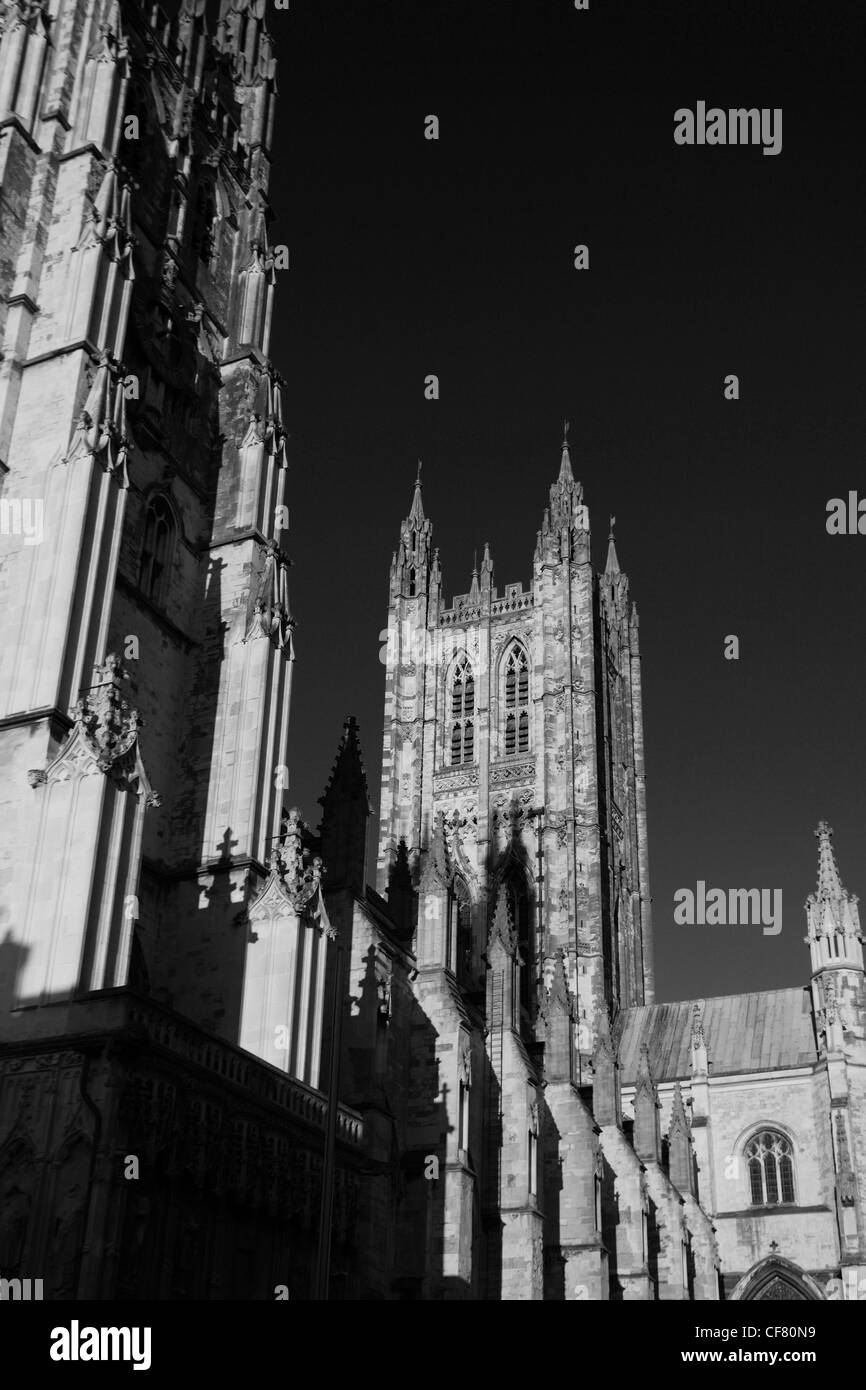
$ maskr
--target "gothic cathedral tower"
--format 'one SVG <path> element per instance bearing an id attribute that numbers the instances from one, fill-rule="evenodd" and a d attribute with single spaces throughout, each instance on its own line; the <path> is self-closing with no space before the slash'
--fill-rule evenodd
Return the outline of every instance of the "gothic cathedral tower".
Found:
<path id="1" fill-rule="evenodd" d="M 182 0 L 172 21 L 158 7 L 119 0 L 5 0 L 0 7 L 0 221 L 0 480 L 3 514 L 0 622 L 0 761 L 4 767 L 2 876 L 11 887 L 4 924 L 0 1032 L 59 1027 L 47 1007 L 131 982 L 234 1042 L 243 1035 L 249 942 L 236 923 L 266 880 L 268 857 L 285 824 L 284 796 L 293 650 L 284 553 L 286 458 L 280 380 L 268 357 L 274 293 L 284 249 L 270 245 L 268 197 L 277 71 L 264 0 L 221 0 L 216 32 L 209 32 L 205 0 Z"/>
<path id="2" fill-rule="evenodd" d="M 572 472 L 567 435 L 535 550 L 532 585 L 496 591 L 488 546 L 467 593 L 446 606 L 431 522 L 424 516 L 419 479 L 391 567 L 378 888 L 396 894 L 410 871 L 417 891 L 417 998 L 438 1034 L 437 1061 L 448 1106 L 444 1217 L 444 1267 L 458 1286 L 479 1291 L 479 1278 L 506 1297 L 542 1297 L 538 1148 L 540 1084 L 558 1079 L 590 1082 L 590 1058 L 611 1013 L 653 1000 L 652 957 L 638 620 L 611 536 L 604 573 L 592 568 L 588 509 Z"/>

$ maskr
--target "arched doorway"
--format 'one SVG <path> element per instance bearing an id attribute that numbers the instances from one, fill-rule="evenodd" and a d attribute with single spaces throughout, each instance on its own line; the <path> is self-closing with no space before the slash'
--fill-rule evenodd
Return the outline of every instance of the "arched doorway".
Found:
<path id="1" fill-rule="evenodd" d="M 789 1259 L 776 1255 L 772 1255 L 756 1263 L 739 1281 L 731 1295 L 731 1300 L 750 1301 L 823 1301 L 824 1295 L 817 1283 Z"/>

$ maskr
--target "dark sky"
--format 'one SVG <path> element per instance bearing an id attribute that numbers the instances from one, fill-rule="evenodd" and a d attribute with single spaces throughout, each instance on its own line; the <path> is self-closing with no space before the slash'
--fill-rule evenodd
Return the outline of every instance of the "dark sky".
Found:
<path id="1" fill-rule="evenodd" d="M 866 487 L 863 454 L 863 60 L 866 32 L 862 3 L 592 3 L 587 13 L 562 0 L 366 5 L 294 0 L 288 14 L 269 7 L 281 67 L 273 178 L 274 240 L 289 244 L 292 265 L 279 284 L 272 357 L 287 379 L 293 602 L 298 622 L 290 766 L 292 798 L 314 823 L 346 711 L 359 717 L 373 800 L 378 810 L 384 680 L 379 634 L 386 621 L 388 564 L 411 499 L 416 456 L 424 458 L 424 501 L 441 553 L 447 597 L 468 590 L 474 548 L 490 540 L 498 585 L 530 578 L 535 534 L 558 463 L 562 417 L 571 419 L 572 457 L 591 512 L 595 561 L 604 564 L 609 512 L 616 512 L 618 551 L 641 614 L 651 871 L 659 999 L 806 983 L 809 967 L 802 902 L 816 881 L 816 821 L 832 823 L 845 885 L 866 888 L 866 754 L 862 737 L 865 537 L 826 534 L 827 499 Z M 756 148 L 680 148 L 673 143 L 673 111 L 701 100 L 720 106 L 783 107 L 783 152 L 771 158 Z M 710 886 L 782 888 L 785 920 L 779 937 L 763 937 L 759 927 L 675 927 L 673 893 L 703 878 Z M 573 270 L 572 246 L 589 244 L 590 271 Z M 426 374 L 439 374 L 441 400 L 423 400 Z M 740 636 L 740 661 L 722 659 L 727 633 Z M 427 113 L 441 119 L 439 143 L 422 138 Z M 725 401 L 722 381 L 738 374 L 741 400 Z"/>

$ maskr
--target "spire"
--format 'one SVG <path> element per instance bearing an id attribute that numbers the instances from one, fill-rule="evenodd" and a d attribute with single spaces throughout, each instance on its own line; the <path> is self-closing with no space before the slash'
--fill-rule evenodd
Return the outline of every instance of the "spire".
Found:
<path id="1" fill-rule="evenodd" d="M 568 433 L 571 423 L 566 419 L 563 423 L 563 437 L 561 449 L 561 459 L 558 480 L 558 486 L 574 486 L 574 479 L 571 465 L 568 441 Z"/>
<path id="2" fill-rule="evenodd" d="M 816 828 L 815 835 L 819 843 L 819 852 L 818 897 L 819 901 L 838 900 L 842 898 L 844 893 L 831 841 L 834 832 L 827 822 L 822 820 Z"/>
<path id="3" fill-rule="evenodd" d="M 807 941 L 810 945 L 814 974 L 829 966 L 844 966 L 863 970 L 863 961 L 857 896 L 849 894 L 843 887 L 831 841 L 834 832 L 827 822 L 822 820 L 814 832 L 819 844 L 819 860 L 817 890 L 807 898 L 806 907 L 808 930 Z"/>
<path id="4" fill-rule="evenodd" d="M 690 1132 L 686 1114 L 679 1080 L 676 1081 L 672 1103 L 668 1134 L 669 1175 L 674 1185 L 681 1193 L 694 1193 L 694 1168 L 692 1156 Z"/>
<path id="5" fill-rule="evenodd" d="M 545 512 L 543 531 L 545 536 L 552 530 L 550 542 L 558 558 L 561 532 L 566 527 L 572 530 L 577 530 L 579 517 L 577 510 L 582 504 L 582 489 L 580 484 L 575 481 L 572 470 L 568 440 L 569 421 L 565 420 L 563 427 L 563 436 L 559 471 L 557 481 L 551 486 L 549 512 Z"/>
<path id="6" fill-rule="evenodd" d="M 408 520 L 414 527 L 419 529 L 423 526 L 425 519 L 421 495 L 422 487 L 421 480 L 422 460 L 418 459 L 418 464 L 413 501 Z"/>
<path id="7" fill-rule="evenodd" d="M 555 954 L 553 972 L 543 1011 L 546 1026 L 545 1077 L 548 1082 L 554 1081 L 571 1080 L 573 1075 L 573 1034 L 574 1004 L 568 984 L 564 952 L 560 947 Z"/>
<path id="8" fill-rule="evenodd" d="M 658 1162 L 660 1155 L 660 1133 L 658 1093 L 651 1071 L 648 1046 L 644 1042 L 640 1050 L 634 1097 L 634 1149 L 640 1159 Z"/>
<path id="9" fill-rule="evenodd" d="M 358 723 L 354 716 L 348 715 L 344 722 L 342 737 L 326 788 L 319 800 L 323 813 L 320 829 L 323 861 L 328 869 L 328 888 L 349 887 L 358 895 L 363 894 L 365 875 L 367 825 L 371 810 L 367 779 L 361 751 Z"/>
<path id="10" fill-rule="evenodd" d="M 428 582 L 432 557 L 432 523 L 425 517 L 421 495 L 421 460 L 419 459 L 412 504 L 409 514 L 402 524 L 400 546 L 398 552 L 396 566 L 392 566 L 391 593 L 393 600 L 398 597 L 415 598 L 427 594 L 429 589 Z"/>
<path id="11" fill-rule="evenodd" d="M 479 575 L 477 561 L 477 549 L 473 557 L 473 568 L 469 596 L 469 600 L 470 604 L 477 604 L 480 600 Z"/>
<path id="12" fill-rule="evenodd" d="M 615 545 L 614 532 L 616 517 L 612 515 L 610 518 L 610 528 L 608 540 L 609 541 L 605 574 L 605 578 L 612 578 L 620 574 L 620 569 Z"/>
<path id="13" fill-rule="evenodd" d="M 483 590 L 488 591 L 492 588 L 493 568 L 493 563 L 490 553 L 489 544 L 485 541 L 480 573 L 481 577 L 481 586 Z"/>
<path id="14" fill-rule="evenodd" d="M 611 1034 L 609 1016 L 606 1007 L 602 1006 L 598 1015 L 595 1045 L 592 1055 L 593 1090 L 592 1109 L 596 1122 L 601 1126 L 613 1124 L 620 1126 L 622 1115 L 617 1053 Z"/>

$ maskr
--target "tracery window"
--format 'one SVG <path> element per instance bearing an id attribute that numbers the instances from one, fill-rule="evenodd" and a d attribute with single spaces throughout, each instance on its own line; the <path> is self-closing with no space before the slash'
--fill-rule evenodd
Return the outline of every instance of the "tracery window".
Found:
<path id="1" fill-rule="evenodd" d="M 779 1132 L 767 1130 L 754 1136 L 746 1146 L 744 1154 L 748 1166 L 750 1189 L 750 1201 L 753 1206 L 766 1206 L 793 1203 L 795 1199 L 793 1171 L 793 1155 L 790 1141 Z"/>
<path id="2" fill-rule="evenodd" d="M 504 712 L 504 754 L 508 756 L 529 752 L 529 665 L 526 649 L 519 643 L 514 643 L 506 654 L 504 666 L 503 700 Z"/>
<path id="3" fill-rule="evenodd" d="M 170 563 L 174 534 L 174 518 L 165 497 L 157 495 L 149 503 L 145 517 L 144 536 L 140 560 L 138 580 L 139 588 L 154 604 L 162 604 L 164 597 L 166 573 Z"/>
<path id="4" fill-rule="evenodd" d="M 455 766 L 474 762 L 474 734 L 475 694 L 473 669 L 467 657 L 463 657 L 458 662 L 452 674 L 450 694 L 451 754 L 451 765 Z"/>

